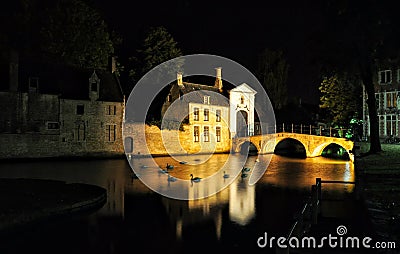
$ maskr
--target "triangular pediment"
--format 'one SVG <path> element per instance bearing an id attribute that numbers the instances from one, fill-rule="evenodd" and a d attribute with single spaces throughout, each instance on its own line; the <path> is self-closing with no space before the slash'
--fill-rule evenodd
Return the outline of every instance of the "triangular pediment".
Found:
<path id="1" fill-rule="evenodd" d="M 252 94 L 256 94 L 257 92 L 247 84 L 246 83 L 242 83 L 242 84 L 231 90 L 231 92 L 247 93 Z"/>

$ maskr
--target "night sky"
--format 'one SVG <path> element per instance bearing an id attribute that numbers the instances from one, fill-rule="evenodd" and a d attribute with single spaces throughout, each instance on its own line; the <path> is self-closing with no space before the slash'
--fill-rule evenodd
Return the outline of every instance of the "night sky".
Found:
<path id="1" fill-rule="evenodd" d="M 317 104 L 319 96 L 317 88 L 320 81 L 319 75 L 308 54 L 312 50 L 309 41 L 320 29 L 322 20 L 319 1 L 268 1 L 262 5 L 247 1 L 241 1 L 237 3 L 225 1 L 189 1 L 185 0 L 156 2 L 150 1 L 134 1 L 116 0 L 112 1 L 102 0 L 92 0 L 102 13 L 108 25 L 121 34 L 124 39 L 122 53 L 129 55 L 137 48 L 148 27 L 162 25 L 172 34 L 185 55 L 198 53 L 218 55 L 232 59 L 247 68 L 254 73 L 258 54 L 265 48 L 283 51 L 290 66 L 288 83 L 290 96 L 301 97 L 303 102 Z"/>

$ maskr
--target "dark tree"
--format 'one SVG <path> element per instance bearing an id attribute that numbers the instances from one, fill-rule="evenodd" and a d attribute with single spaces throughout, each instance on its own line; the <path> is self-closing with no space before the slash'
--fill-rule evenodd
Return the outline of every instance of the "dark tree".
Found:
<path id="1" fill-rule="evenodd" d="M 139 49 L 137 50 L 135 55 L 130 58 L 130 65 L 127 70 L 132 81 L 136 82 L 145 74 L 150 70 L 160 64 L 167 61 L 177 57 L 182 56 L 182 52 L 177 43 L 172 36 L 165 27 L 159 26 L 161 27 L 151 27 L 147 32 L 143 40 Z M 174 66 L 173 69 L 177 69 Z"/>
<path id="2" fill-rule="evenodd" d="M 58 0 L 56 4 L 46 10 L 43 25 L 41 32 L 42 50 L 48 53 L 55 58 L 59 59 L 63 62 L 71 65 L 86 68 L 104 68 L 107 66 L 109 57 L 114 54 L 114 47 L 112 39 L 107 26 L 97 10 L 80 0 Z"/>
<path id="3" fill-rule="evenodd" d="M 283 51 L 274 51 L 269 49 L 265 49 L 260 55 L 259 58 L 257 71 L 259 80 L 269 96 L 273 106 L 275 110 L 279 110 L 285 107 L 288 102 L 287 85 L 288 71 L 289 67 L 283 55 Z"/>
<path id="4" fill-rule="evenodd" d="M 364 85 L 368 96 L 367 105 L 368 105 L 370 124 L 370 153 L 375 153 L 381 151 L 381 147 L 379 137 L 379 130 L 373 78 L 377 70 L 377 63 L 385 59 L 391 58 L 393 54 L 397 54 L 399 50 L 394 47 L 395 43 L 388 44 L 389 40 L 393 42 L 393 33 L 395 34 L 398 29 L 393 23 L 394 19 L 393 11 L 394 5 L 389 4 L 385 1 L 369 0 L 364 1 L 358 0 L 348 0 L 338 1 L 330 0 L 323 3 L 322 17 L 320 31 L 314 38 L 314 44 L 310 46 L 315 51 L 319 48 L 319 53 L 317 56 L 323 75 L 334 72 L 339 73 L 348 73 L 361 80 L 360 84 Z"/>

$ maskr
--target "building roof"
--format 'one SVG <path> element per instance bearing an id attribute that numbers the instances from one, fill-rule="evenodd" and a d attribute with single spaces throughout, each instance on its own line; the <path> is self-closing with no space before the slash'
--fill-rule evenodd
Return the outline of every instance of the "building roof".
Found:
<path id="1" fill-rule="evenodd" d="M 40 63 L 32 61 L 21 61 L 20 59 L 18 66 L 18 91 L 23 92 L 28 92 L 29 88 L 29 82 L 30 78 L 38 78 L 38 92 L 44 94 L 51 94 L 58 95 L 62 98 L 69 99 L 89 100 L 89 79 L 92 75 L 94 71 L 100 80 L 99 93 L 98 100 L 103 101 L 123 102 L 123 93 L 117 76 L 109 71 L 101 69 L 81 69 L 58 64 Z M 6 91 L 9 90 L 9 78 L 2 76 L 7 75 L 8 71 L 6 72 L 1 72 L 1 80 L 7 81 L 1 83 L 0 90 Z M 8 64 L 3 64 L 4 68 L 8 68 Z"/>

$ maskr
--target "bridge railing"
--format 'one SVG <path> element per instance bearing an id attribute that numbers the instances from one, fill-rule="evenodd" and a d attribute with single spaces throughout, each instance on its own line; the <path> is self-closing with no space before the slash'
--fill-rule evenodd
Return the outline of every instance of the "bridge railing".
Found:
<path id="1" fill-rule="evenodd" d="M 331 137 L 344 138 L 348 129 L 342 128 L 323 127 L 322 125 L 318 126 L 303 124 L 284 124 L 286 123 L 271 125 L 265 124 L 255 123 L 254 133 L 249 133 L 250 136 L 265 134 L 284 133 L 293 133 L 313 135 Z"/>
<path id="2" fill-rule="evenodd" d="M 316 225 L 318 222 L 318 217 L 320 213 L 321 209 L 322 193 L 322 184 L 348 184 L 355 185 L 354 191 L 356 199 L 360 198 L 359 197 L 359 192 L 358 187 L 354 181 L 323 180 L 320 178 L 316 178 L 316 184 L 311 186 L 311 195 L 307 199 L 305 203 L 299 213 L 297 214 L 296 219 L 290 228 L 285 238 L 287 240 L 282 244 L 287 246 L 287 248 L 277 248 L 275 253 L 285 253 L 289 254 L 289 246 L 288 241 L 293 237 L 299 238 L 309 231 L 312 225 Z"/>

